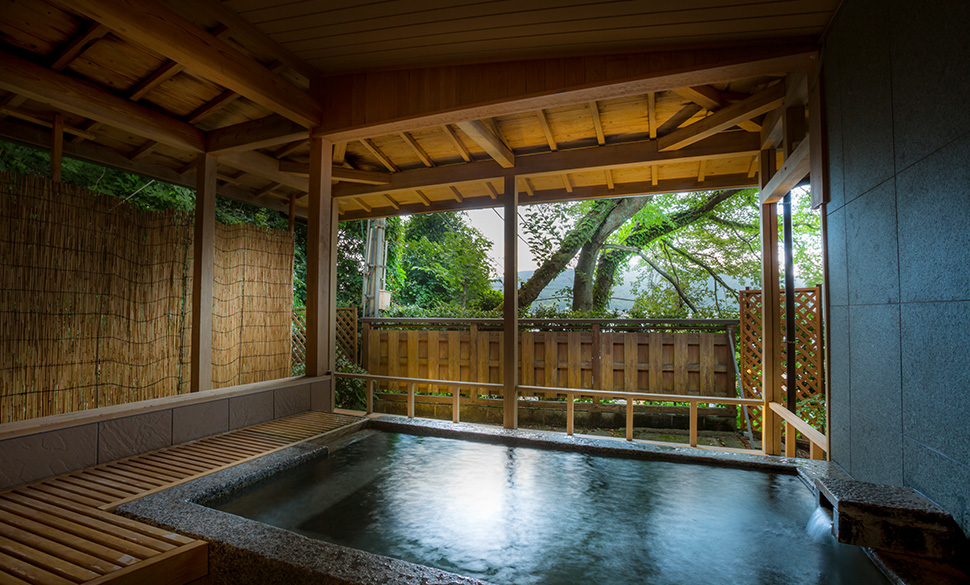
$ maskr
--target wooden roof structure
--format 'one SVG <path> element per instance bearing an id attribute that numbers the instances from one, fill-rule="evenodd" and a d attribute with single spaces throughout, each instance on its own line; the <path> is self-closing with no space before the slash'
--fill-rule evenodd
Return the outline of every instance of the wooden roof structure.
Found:
<path id="1" fill-rule="evenodd" d="M 217 155 L 218 194 L 306 217 L 311 131 L 333 143 L 332 193 L 339 201 L 340 220 L 501 205 L 505 177 L 516 176 L 523 203 L 758 185 L 759 151 L 782 143 L 780 105 L 807 99 L 807 70 L 814 65 L 818 41 L 838 4 L 837 0 L 764 0 L 741 5 L 725 0 L 699 0 L 688 3 L 622 1 L 465 2 L 445 0 L 416 4 L 406 0 L 376 3 L 275 0 L 0 0 L 0 137 L 47 148 L 51 146 L 51 127 L 64 128 L 63 154 L 193 187 L 198 154 Z"/>

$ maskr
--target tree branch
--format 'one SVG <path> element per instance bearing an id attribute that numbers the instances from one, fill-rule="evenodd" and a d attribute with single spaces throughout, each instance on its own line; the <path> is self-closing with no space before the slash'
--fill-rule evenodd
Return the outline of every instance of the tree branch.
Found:
<path id="1" fill-rule="evenodd" d="M 750 231 L 754 230 L 758 230 L 758 226 L 735 221 L 719 217 L 720 216 L 712 215 L 708 218 L 713 222 L 724 227 L 729 227 L 737 229 L 741 229 Z"/>
<path id="2" fill-rule="evenodd" d="M 699 259 L 687 252 L 673 245 L 669 241 L 665 240 L 665 244 L 671 249 L 684 257 L 691 262 L 702 268 L 719 283 L 734 294 L 737 294 L 737 291 L 731 287 L 710 267 Z"/>
<path id="3" fill-rule="evenodd" d="M 602 248 L 614 249 L 637 254 L 659 274 L 671 283 L 680 297 L 694 313 L 699 312 L 697 308 L 685 294 L 676 278 L 664 270 L 657 264 L 640 248 L 629 246 L 625 246 L 610 244 L 605 244 Z"/>

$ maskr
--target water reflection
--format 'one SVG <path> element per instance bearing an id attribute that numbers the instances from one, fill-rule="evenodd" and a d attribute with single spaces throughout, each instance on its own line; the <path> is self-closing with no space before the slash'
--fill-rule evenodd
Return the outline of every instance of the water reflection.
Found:
<path id="1" fill-rule="evenodd" d="M 885 583 L 860 550 L 830 542 L 814 542 L 804 529 L 815 506 L 811 495 L 795 477 L 687 464 L 639 461 L 427 437 L 376 433 L 323 459 L 287 472 L 275 481 L 255 488 L 219 508 L 321 539 L 502 584 L 515 585 L 679 583 Z M 275 498 L 281 505 L 271 508 L 265 503 Z"/>

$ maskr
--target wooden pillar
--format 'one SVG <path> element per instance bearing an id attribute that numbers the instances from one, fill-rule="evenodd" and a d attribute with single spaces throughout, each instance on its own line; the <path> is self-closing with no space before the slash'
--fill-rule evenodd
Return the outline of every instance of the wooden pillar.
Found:
<path id="1" fill-rule="evenodd" d="M 212 388 L 212 331 L 213 297 L 214 245 L 216 188 L 216 174 L 217 160 L 213 155 L 201 154 L 197 158 L 196 171 L 197 182 L 194 227 L 194 249 L 192 310 L 190 379 L 192 392 L 207 390 Z"/>
<path id="2" fill-rule="evenodd" d="M 295 215 L 296 197 L 293 193 L 289 196 L 288 219 L 288 230 L 290 234 L 295 234 Z"/>
<path id="3" fill-rule="evenodd" d="M 336 201 L 332 196 L 332 143 L 322 138 L 311 138 L 307 249 L 307 334 L 306 375 L 312 377 L 325 375 L 333 370 L 335 358 L 336 271 L 338 210 Z M 333 393 L 331 393 L 329 410 L 333 409 Z"/>
<path id="4" fill-rule="evenodd" d="M 778 250 L 778 227 L 777 204 L 773 202 L 765 202 L 761 209 L 762 267 L 762 388 L 764 404 L 762 411 L 762 440 L 764 453 L 772 455 L 781 455 L 781 418 L 770 409 L 770 402 L 781 402 L 780 375 L 780 353 L 781 345 L 780 324 Z M 763 189 L 775 171 L 775 150 L 771 148 L 760 151 L 760 184 Z"/>
<path id="5" fill-rule="evenodd" d="M 517 386 L 519 362 L 518 339 L 518 300 L 517 263 L 518 193 L 516 177 L 510 176 L 505 178 L 504 192 L 505 196 L 504 267 L 504 368 L 504 406 L 503 427 L 510 429 L 517 429 Z"/>
<path id="6" fill-rule="evenodd" d="M 55 183 L 62 181 L 63 137 L 64 119 L 62 114 L 55 112 L 52 123 L 51 162 L 51 181 Z"/>

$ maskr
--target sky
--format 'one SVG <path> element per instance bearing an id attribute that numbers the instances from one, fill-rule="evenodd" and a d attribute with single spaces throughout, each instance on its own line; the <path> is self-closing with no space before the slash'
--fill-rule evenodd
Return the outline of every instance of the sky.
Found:
<path id="1" fill-rule="evenodd" d="M 470 225 L 481 231 L 483 235 L 493 242 L 493 246 L 489 253 L 495 272 L 494 276 L 500 276 L 504 271 L 504 209 L 498 208 L 467 211 Z M 538 266 L 521 232 L 521 218 L 518 248 L 518 272 L 535 270 Z"/>

